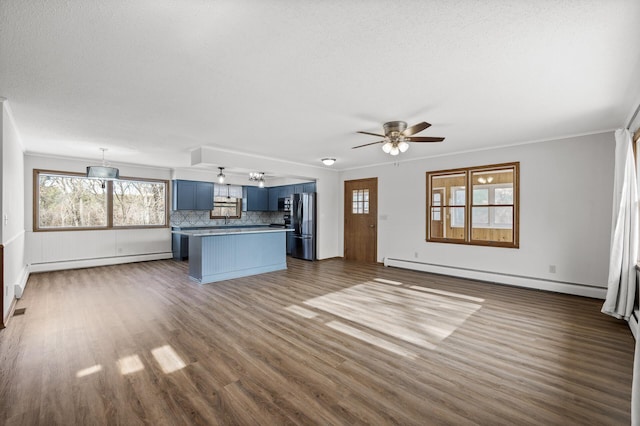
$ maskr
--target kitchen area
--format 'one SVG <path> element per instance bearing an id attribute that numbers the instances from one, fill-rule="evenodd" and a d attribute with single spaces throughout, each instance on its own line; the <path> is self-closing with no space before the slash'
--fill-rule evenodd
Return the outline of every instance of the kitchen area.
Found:
<path id="1" fill-rule="evenodd" d="M 172 181 L 172 202 L 170 218 L 171 223 L 173 259 L 178 260 L 189 260 L 189 277 L 200 283 L 212 282 L 282 269 L 286 269 L 286 256 L 309 260 L 316 260 L 316 181 L 266 187 L 176 179 Z"/>

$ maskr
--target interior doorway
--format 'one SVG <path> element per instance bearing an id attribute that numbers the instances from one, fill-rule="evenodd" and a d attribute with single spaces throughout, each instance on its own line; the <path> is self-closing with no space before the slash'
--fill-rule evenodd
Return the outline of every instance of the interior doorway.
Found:
<path id="1" fill-rule="evenodd" d="M 377 261 L 377 178 L 369 178 L 345 181 L 344 202 L 344 256 L 346 260 L 374 263 Z"/>

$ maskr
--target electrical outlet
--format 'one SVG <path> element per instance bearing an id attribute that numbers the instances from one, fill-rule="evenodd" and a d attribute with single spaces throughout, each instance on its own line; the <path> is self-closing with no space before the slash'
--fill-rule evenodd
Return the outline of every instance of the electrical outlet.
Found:
<path id="1" fill-rule="evenodd" d="M 556 271 L 556 265 L 549 265 L 549 273 L 554 273 L 555 275 Z"/>

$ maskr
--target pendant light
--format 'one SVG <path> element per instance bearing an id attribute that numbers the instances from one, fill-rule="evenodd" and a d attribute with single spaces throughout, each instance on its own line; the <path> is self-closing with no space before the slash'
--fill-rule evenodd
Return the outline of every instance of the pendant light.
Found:
<path id="1" fill-rule="evenodd" d="M 265 182 L 264 176 L 265 172 L 252 172 L 250 173 L 249 174 L 249 181 L 254 181 L 258 182 L 258 185 L 260 188 L 264 188 Z"/>
<path id="2" fill-rule="evenodd" d="M 99 148 L 102 152 L 102 166 L 88 166 L 86 176 L 87 178 L 100 179 L 105 181 L 110 180 L 115 180 L 119 179 L 119 169 L 109 166 L 105 159 L 105 151 L 107 151 L 107 148 Z"/>
<path id="3" fill-rule="evenodd" d="M 224 167 L 217 167 L 219 168 L 219 172 L 217 176 L 218 182 L 219 183 L 221 184 L 225 182 L 225 178 L 226 178 L 225 174 L 223 173 Z"/>

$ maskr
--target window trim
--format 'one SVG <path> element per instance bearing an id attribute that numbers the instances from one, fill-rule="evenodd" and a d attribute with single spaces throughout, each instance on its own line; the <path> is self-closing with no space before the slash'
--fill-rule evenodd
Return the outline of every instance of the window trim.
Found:
<path id="1" fill-rule="evenodd" d="M 236 215 L 225 217 L 227 216 L 214 216 L 213 214 L 213 210 L 209 210 L 209 215 L 210 219 L 241 219 L 242 215 L 242 198 L 234 198 L 236 201 Z M 214 209 L 215 207 L 215 198 L 214 196 Z"/>
<path id="2" fill-rule="evenodd" d="M 426 199 L 427 203 L 426 216 L 426 242 L 432 242 L 483 246 L 513 248 L 519 248 L 519 219 L 520 199 L 519 168 L 520 162 L 511 162 L 479 166 L 426 172 Z M 511 168 L 512 168 L 514 176 L 513 181 L 514 195 L 513 206 L 513 222 L 512 227 L 513 241 L 509 242 L 478 240 L 472 239 L 472 207 L 474 207 L 472 202 L 473 182 L 473 173 Z M 455 175 L 458 174 L 464 174 L 465 178 L 465 202 L 464 206 L 465 212 L 464 227 L 465 231 L 463 239 L 431 237 L 431 213 L 432 207 L 439 207 L 443 209 L 443 212 L 447 210 L 448 205 L 432 206 L 431 191 L 432 193 L 432 177 L 437 176 Z M 476 228 L 479 229 L 509 229 L 507 228 Z M 491 204 L 486 207 L 494 206 Z"/>
<path id="3" fill-rule="evenodd" d="M 72 177 L 86 177 L 86 173 L 71 172 L 43 169 L 33 169 L 33 195 L 32 199 L 33 207 L 33 232 L 54 232 L 83 231 L 137 229 L 149 229 L 170 228 L 169 211 L 170 195 L 169 180 L 123 176 L 119 180 L 141 181 L 146 182 L 163 183 L 165 186 L 165 207 L 164 211 L 165 221 L 165 225 L 139 225 L 113 226 L 113 181 L 106 181 L 106 190 L 107 204 L 106 208 L 107 216 L 107 222 L 106 226 L 100 227 L 70 227 L 40 228 L 39 223 L 39 178 L 40 174 L 48 174 Z"/>

